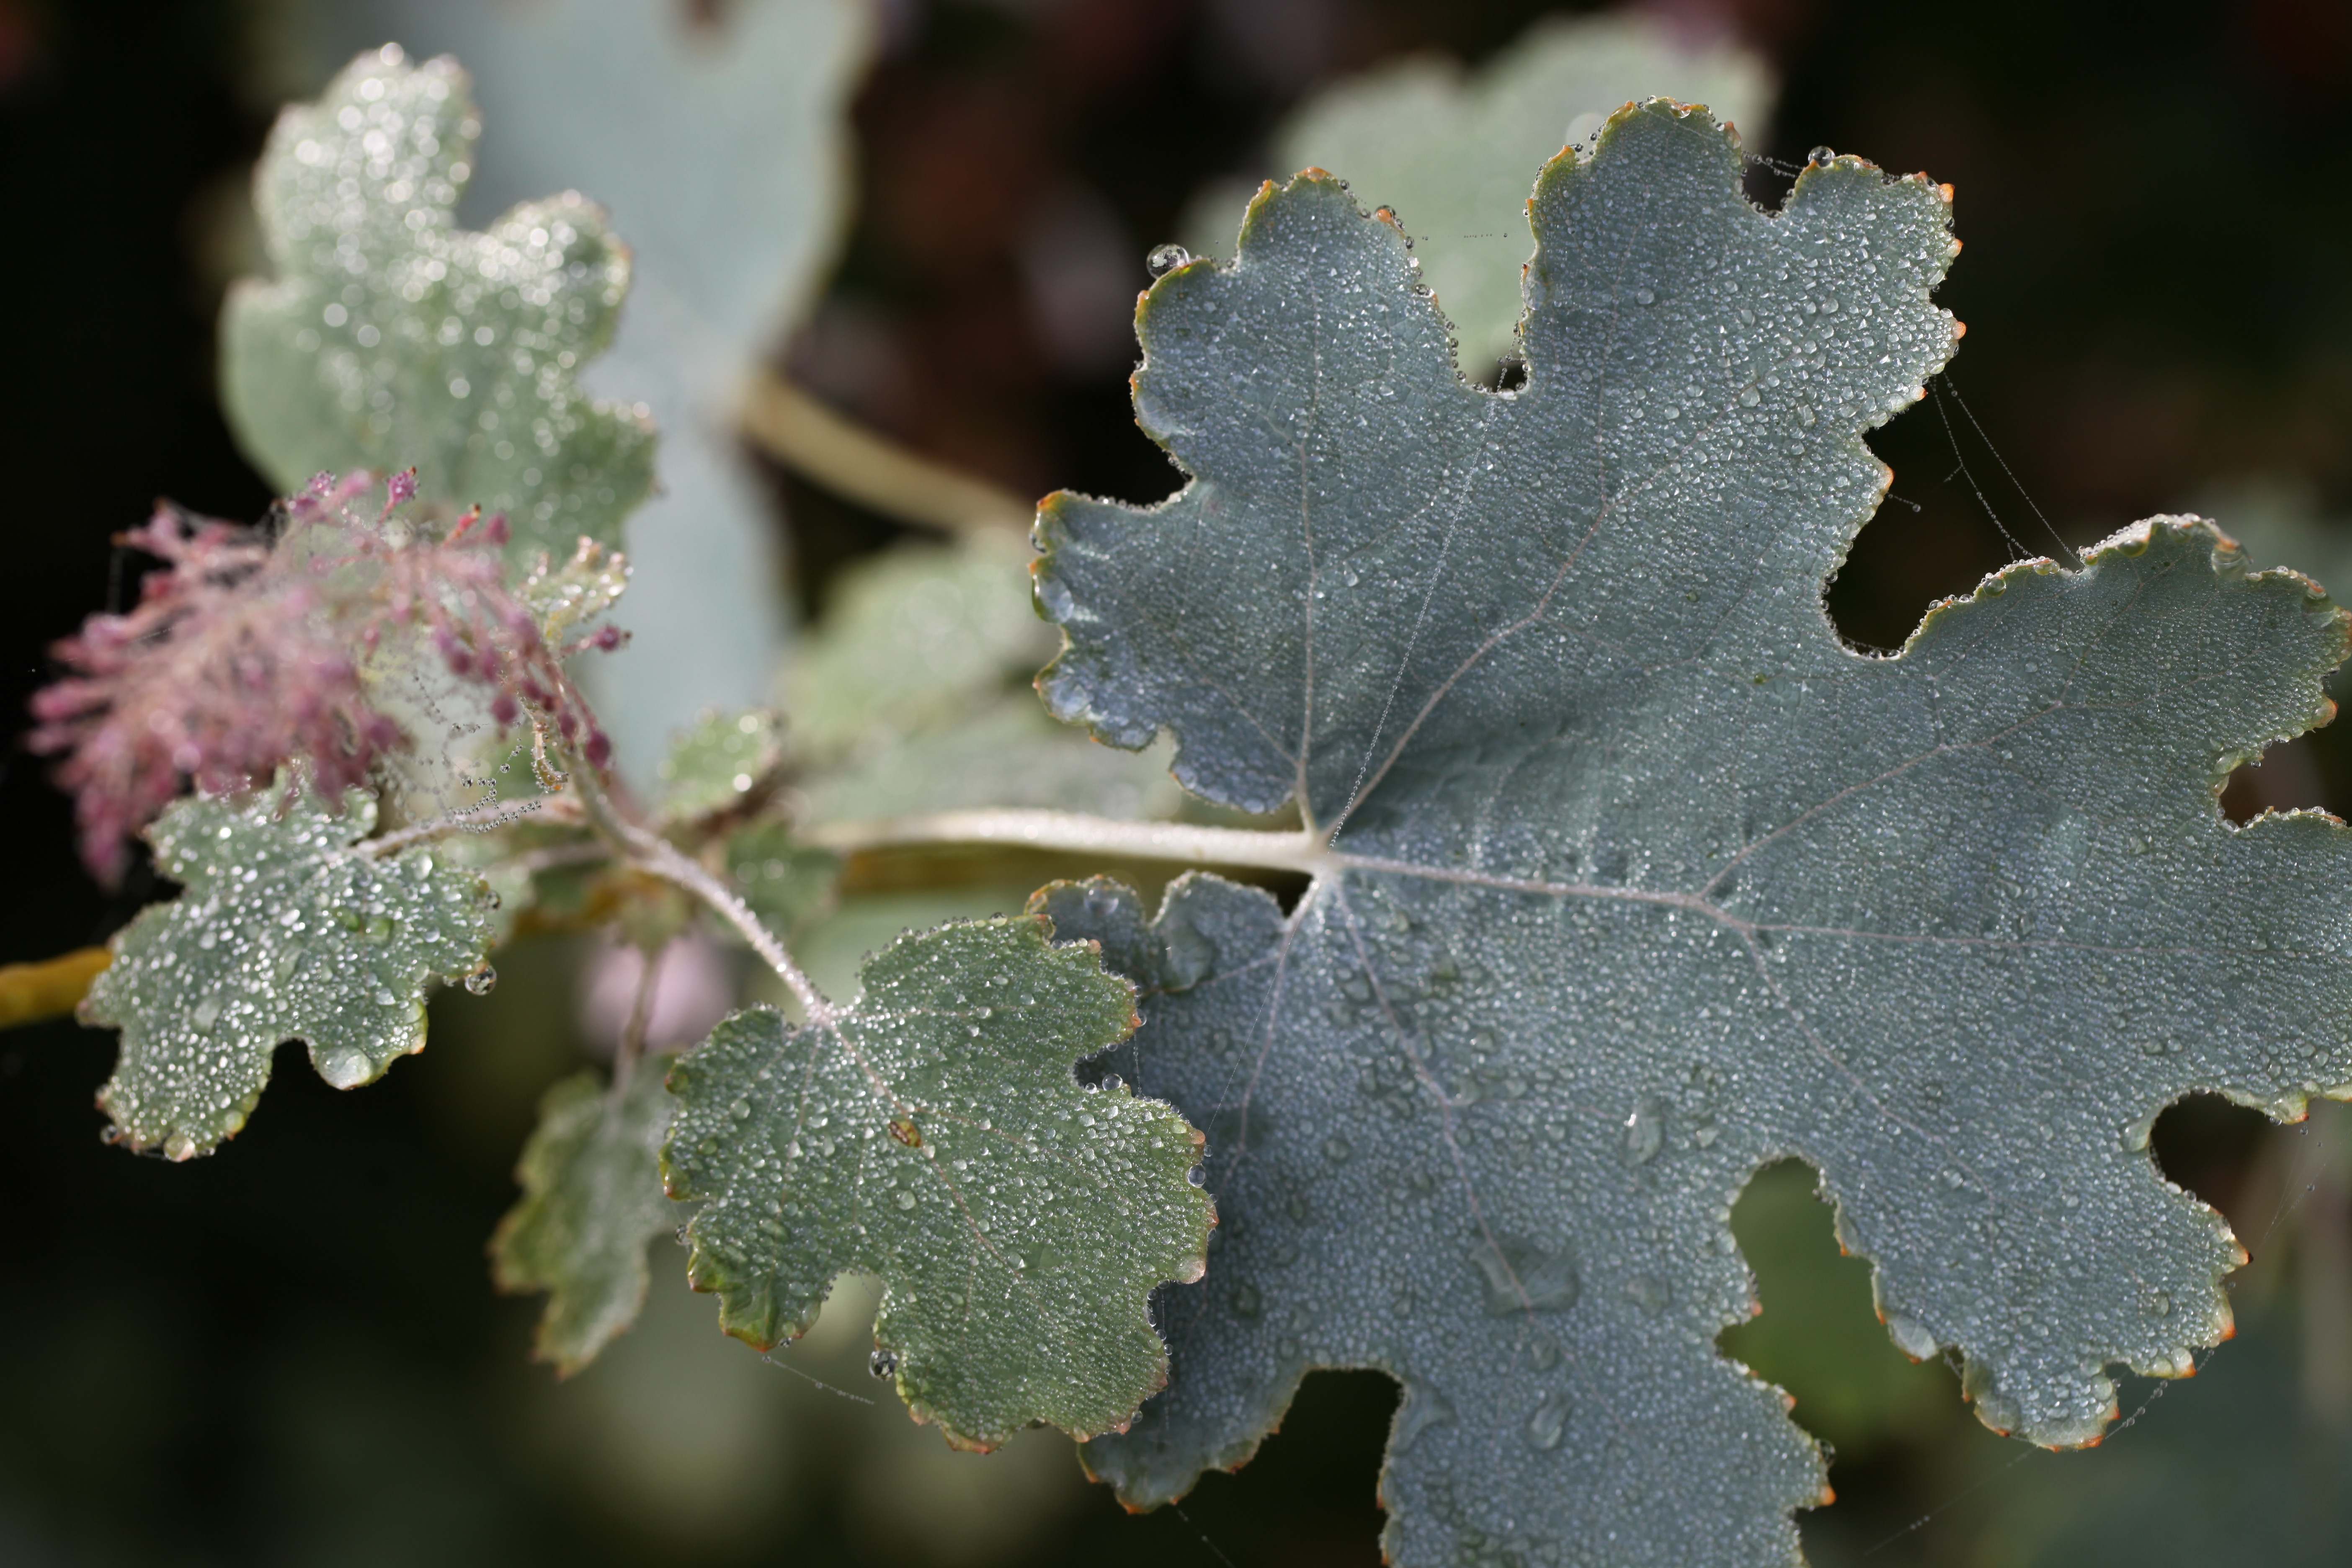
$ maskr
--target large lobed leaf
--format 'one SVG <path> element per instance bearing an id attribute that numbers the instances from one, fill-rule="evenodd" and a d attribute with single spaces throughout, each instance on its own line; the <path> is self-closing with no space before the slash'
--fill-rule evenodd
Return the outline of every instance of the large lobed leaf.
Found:
<path id="1" fill-rule="evenodd" d="M 1443 56 L 1412 57 L 1376 68 L 1320 91 L 1289 114 L 1271 138 L 1272 172 L 1321 166 L 1351 182 L 1357 195 L 1402 213 L 1411 223 L 1422 274 L 1455 329 L 1463 370 L 1483 378 L 1514 351 L 1528 237 L 1524 215 L 1533 170 L 1567 143 L 1583 142 L 1627 100 L 1662 92 L 1700 104 L 1759 143 L 1776 91 L 1769 66 L 1734 42 L 1693 38 L 1687 26 L 1654 14 L 1545 17 L 1473 75 Z M 1255 183 L 1219 181 L 1200 193 L 1188 207 L 1182 228 L 1202 254 L 1231 255 L 1234 220 Z"/>
<path id="2" fill-rule="evenodd" d="M 650 1280 L 646 1247 L 672 1225 L 657 1160 L 675 1108 L 663 1081 L 675 1058 L 661 1054 L 641 1059 L 625 1081 L 609 1089 L 595 1071 L 582 1072 L 555 1084 L 542 1099 L 540 1122 L 523 1150 L 516 1173 L 524 1195 L 501 1221 L 490 1242 L 495 1277 L 500 1289 L 515 1292 L 546 1291 L 550 1297 L 535 1335 L 534 1352 L 567 1376 L 583 1366 L 637 1317 Z"/>
<path id="3" fill-rule="evenodd" d="M 670 1072 L 680 1109 L 663 1158 L 671 1197 L 705 1200 L 689 1226 L 691 1283 L 720 1296 L 722 1327 L 761 1349 L 803 1333 L 844 1270 L 874 1272 L 887 1287 L 875 1340 L 896 1359 L 898 1387 L 919 1419 L 936 1421 L 957 1447 L 991 1448 L 1036 1421 L 1086 1436 L 1121 1426 L 1165 1379 L 1166 1352 L 1146 1310 L 1155 1285 L 1198 1277 L 1213 1211 L 1187 1174 L 1199 1158 L 1200 1135 L 1166 1106 L 1126 1092 L 1081 1090 L 1071 1063 L 1123 1039 L 1135 1024 L 1131 985 L 1106 973 L 1089 944 L 1052 945 L 1048 923 L 1034 916 L 958 923 L 903 938 L 866 962 L 861 999 L 827 1018 L 796 1028 L 771 1008 L 735 1014 Z"/>
<path id="4" fill-rule="evenodd" d="M 244 447 L 279 489 L 291 492 L 320 470 L 417 468 L 421 499 L 508 514 L 518 561 L 545 551 L 564 558 L 584 534 L 609 545 L 652 483 L 653 431 L 638 414 L 589 398 L 576 384 L 579 367 L 606 346 L 629 277 L 627 252 L 607 234 L 601 211 L 573 193 L 517 206 L 482 233 L 457 228 L 455 207 L 469 177 L 478 126 L 463 72 L 447 58 L 412 67 L 395 47 L 357 58 L 314 103 L 283 112 L 256 173 L 256 202 L 277 280 L 241 283 L 228 298 L 222 323 L 223 405 Z"/>
<path id="5" fill-rule="evenodd" d="M 1055 497 L 1041 514 L 1040 599 L 1069 643 L 1041 685 L 1054 710 L 1124 746 L 1174 731 L 1179 778 L 1211 799 L 1259 811 L 1295 799 L 1312 885 L 1295 908 L 1210 876 L 1181 881 L 1150 923 L 1131 900 L 1055 892 L 1045 910 L 1139 981 L 1147 1025 L 1114 1063 L 1207 1129 L 1223 1229 L 1205 1284 L 1163 1293 L 1173 1384 L 1088 1462 L 1142 1506 L 1248 1457 L 1312 1367 L 1383 1368 L 1405 1387 L 1382 1486 L 1392 1560 L 1769 1563 L 1797 1554 L 1790 1510 L 1822 1496 L 1822 1460 L 1769 1389 L 1715 1349 L 1751 1300 L 1727 1212 L 1752 1172 L 1790 1155 L 1816 1165 L 1898 1343 L 1916 1356 L 1956 1348 L 1985 1420 L 2051 1446 L 2090 1442 L 2114 1415 L 2113 1364 L 2175 1374 L 2230 1329 L 2218 1278 L 2243 1256 L 2220 1217 L 2160 1178 L 2146 1148 L 2158 1110 L 2198 1088 L 2284 1112 L 2352 1079 L 2352 844 L 2315 813 L 2229 825 L 2213 796 L 2231 765 L 2328 716 L 2320 679 L 2346 651 L 2345 617 L 2301 577 L 2255 574 L 2207 523 L 2158 518 L 2091 550 L 2078 572 L 2027 562 L 1932 612 L 1898 658 L 1844 647 L 1822 611 L 1822 588 L 1890 480 L 1860 436 L 1917 397 L 1957 334 L 1927 296 L 1952 255 L 1946 190 L 1844 158 L 1808 169 L 1776 215 L 1743 199 L 1739 148 L 1703 115 L 1660 100 L 1620 112 L 1590 155 L 1555 158 L 1536 186 L 1523 391 L 1490 395 L 1462 384 L 1398 233 L 1313 172 L 1254 203 L 1233 265 L 1193 263 L 1160 280 L 1139 312 L 1139 418 L 1195 478 L 1155 509 Z"/>
<path id="6" fill-rule="evenodd" d="M 481 964 L 488 944 L 488 894 L 475 872 L 423 847 L 380 858 L 353 844 L 373 826 L 374 803 L 354 793 L 336 816 L 310 795 L 271 789 L 245 803 L 205 796 L 171 806 L 147 832 L 160 872 L 185 885 L 178 899 L 145 910 L 113 940 L 114 961 L 92 985 L 80 1011 L 85 1022 L 121 1028 L 119 1064 L 99 1097 L 119 1139 L 133 1150 L 159 1149 L 176 1161 L 209 1152 L 242 1128 L 268 1079 L 275 1048 L 286 1039 L 306 1040 L 313 1066 L 332 1086 L 347 1089 L 375 1080 L 395 1058 L 424 1047 L 427 981 L 463 975 Z"/>

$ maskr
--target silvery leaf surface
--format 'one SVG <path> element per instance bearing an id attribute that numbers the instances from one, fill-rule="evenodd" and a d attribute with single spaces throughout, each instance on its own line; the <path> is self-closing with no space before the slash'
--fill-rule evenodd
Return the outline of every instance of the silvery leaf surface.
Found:
<path id="1" fill-rule="evenodd" d="M 1296 907 L 1207 875 L 1178 883 L 1155 918 L 1111 889 L 1053 890 L 1043 909 L 1139 984 L 1146 1026 L 1108 1062 L 1204 1128 L 1223 1226 L 1203 1282 L 1162 1292 L 1172 1385 L 1088 1463 L 1141 1506 L 1249 1457 L 1311 1368 L 1381 1368 L 1404 1385 L 1383 1483 L 1391 1560 L 1785 1564 L 1799 1552 L 1791 1510 L 1822 1500 L 1823 1461 L 1769 1388 L 1716 1348 L 1751 1303 L 1727 1209 L 1754 1171 L 1791 1155 L 1813 1164 L 1903 1349 L 1957 1352 L 1987 1423 L 2053 1447 L 2091 1442 L 2115 1415 L 2115 1368 L 2178 1374 L 2231 1328 L 2220 1278 L 2244 1256 L 2221 1218 L 2161 1177 L 2146 1145 L 2162 1107 L 2202 1089 L 2284 1114 L 2352 1080 L 2352 842 L 2319 813 L 2228 823 L 2214 795 L 2236 763 L 2330 716 L 2321 680 L 2346 653 L 2346 616 L 2301 576 L 2252 573 L 2210 523 L 2156 518 L 2087 551 L 2078 569 L 2028 561 L 1934 608 L 1897 657 L 1847 648 L 1823 613 L 1822 587 L 1890 482 L 1862 436 L 1919 396 L 1958 334 L 1929 296 L 1952 254 L 1948 190 L 1843 157 L 1811 167 L 1771 214 L 1743 197 L 1738 144 L 1697 110 L 1632 105 L 1536 182 L 1523 388 L 1498 395 L 1463 383 L 1399 232 L 1315 173 L 1258 198 L 1233 263 L 1193 262 L 1160 279 L 1139 310 L 1139 420 L 1194 478 L 1154 509 L 1056 496 L 1041 511 L 1039 597 L 1068 644 L 1040 686 L 1055 714 L 1129 747 L 1173 732 L 1178 778 L 1212 801 L 1258 812 L 1293 802 L 1309 826 L 1291 852 L 1313 879 Z"/>

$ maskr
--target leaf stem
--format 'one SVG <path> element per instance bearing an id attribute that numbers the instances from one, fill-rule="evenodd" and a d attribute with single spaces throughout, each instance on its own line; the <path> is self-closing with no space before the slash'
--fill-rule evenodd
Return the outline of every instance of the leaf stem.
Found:
<path id="1" fill-rule="evenodd" d="M 72 1014 L 96 977 L 110 964 L 112 956 L 110 947 L 93 945 L 47 960 L 0 965 L 0 1029 L 38 1022 Z"/>
<path id="2" fill-rule="evenodd" d="M 1192 863 L 1274 868 L 1323 876 L 1344 862 L 1319 836 L 1312 832 L 1225 828 L 1171 823 L 1122 820 L 1048 809 L 993 808 L 817 825 L 802 833 L 803 842 L 845 853 L 910 845 L 1007 845 Z"/>
<path id="3" fill-rule="evenodd" d="M 570 775 L 590 820 L 625 852 L 630 865 L 690 893 L 735 928 L 765 963 L 785 982 L 812 1024 L 829 1023 L 838 1012 L 796 964 L 782 942 L 724 881 L 660 836 L 622 817 L 589 765 L 576 762 Z"/>
<path id="4" fill-rule="evenodd" d="M 760 374 L 746 388 L 741 426 L 753 443 L 787 467 L 846 499 L 884 514 L 953 532 L 1028 529 L 1034 510 L 1007 490 L 917 454 L 851 421 L 780 377 Z"/>

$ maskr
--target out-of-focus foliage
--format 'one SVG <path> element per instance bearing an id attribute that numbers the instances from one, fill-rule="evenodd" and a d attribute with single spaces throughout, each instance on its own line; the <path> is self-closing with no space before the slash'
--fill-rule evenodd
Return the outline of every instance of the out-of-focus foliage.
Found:
<path id="1" fill-rule="evenodd" d="M 750 710 L 706 714 L 675 743 L 657 772 L 662 790 L 658 812 L 667 820 L 688 821 L 709 816 L 744 804 L 755 790 L 770 783 L 783 761 L 782 719 L 770 710 Z"/>
<path id="2" fill-rule="evenodd" d="M 496 1279 L 502 1290 L 549 1293 L 535 1341 L 535 1353 L 567 1375 L 585 1365 L 637 1316 L 649 1283 L 646 1246 L 673 1225 L 661 1188 L 657 1158 L 674 1108 L 662 1082 L 675 1058 L 658 1054 L 637 1061 L 626 1081 L 610 1085 L 595 1071 L 580 1073 L 551 1087 L 541 1104 L 541 1123 L 525 1146 L 516 1173 L 524 1195 L 501 1223 L 490 1244 Z"/>
<path id="3" fill-rule="evenodd" d="M 1915 1363 L 1893 1345 L 1874 1310 L 1868 1261 L 1838 1253 L 1832 1210 L 1818 1190 L 1816 1173 L 1798 1161 L 1765 1168 L 1751 1179 L 1730 1215 L 1741 1255 L 1758 1279 L 1759 1317 L 1726 1330 L 1717 1342 L 1726 1353 L 1795 1397 L 1794 1417 L 1844 1458 L 1864 1458 L 1894 1437 L 1917 1435 L 1930 1426 L 1939 1405 L 1956 1394 L 1951 1377 L 1938 1362 Z"/>
<path id="4" fill-rule="evenodd" d="M 1776 90 L 1771 72 L 1758 56 L 1725 38 L 1706 37 L 1660 15 L 1626 14 L 1541 21 L 1486 67 L 1472 74 L 1448 58 L 1423 56 L 1386 64 L 1322 90 L 1290 113 L 1270 139 L 1265 175 L 1278 179 L 1312 165 L 1338 174 L 1367 206 L 1387 205 L 1413 241 L 1420 272 L 1456 331 L 1460 368 L 1474 379 L 1491 378 L 1498 362 L 1514 354 L 1521 306 L 1521 268 L 1531 249 L 1526 210 L 1534 171 L 1565 145 L 1589 142 L 1609 114 L 1628 101 L 1661 95 L 1707 106 L 1719 121 L 1736 122 L 1749 147 L 1762 147 Z M 1231 256 L 1234 226 L 1256 181 L 1228 178 L 1203 188 L 1187 210 L 1181 228 L 1197 255 Z"/>
<path id="5" fill-rule="evenodd" d="M 1012 536 L 982 532 L 947 545 L 904 545 L 844 573 L 824 619 L 802 639 L 783 675 L 782 706 L 793 717 L 789 739 L 808 769 L 802 783 L 808 821 L 878 817 L 977 805 L 1050 806 L 1126 818 L 1174 816 L 1182 795 L 1168 775 L 1164 751 L 1130 753 L 1100 746 L 1042 712 L 1029 682 L 1059 640 L 1030 605 L 1027 543 Z"/>
<path id="6" fill-rule="evenodd" d="M 873 20 L 863 0 L 757 0 L 700 7 L 658 0 L 273 0 L 278 58 L 315 79 L 353 50 L 396 39 L 418 58 L 447 52 L 466 63 L 492 135 L 474 173 L 473 199 L 491 205 L 552 189 L 585 192 L 630 241 L 634 289 L 610 350 L 586 375 L 591 390 L 645 405 L 661 433 L 657 491 L 630 531 L 632 658 L 601 674 L 599 690 L 621 752 L 646 780 L 670 733 L 705 708 L 756 705 L 783 640 L 777 527 L 734 429 L 739 387 L 779 334 L 798 321 L 835 248 L 845 219 L 850 164 L 844 110 L 866 61 Z"/>
<path id="7" fill-rule="evenodd" d="M 573 193 L 518 205 L 479 233 L 458 227 L 455 212 L 473 172 L 480 125 L 462 71 L 446 58 L 414 67 L 395 47 L 352 61 L 318 100 L 282 115 L 257 170 L 254 193 L 276 278 L 233 289 L 222 322 L 223 404 L 247 448 L 286 494 L 322 471 L 417 469 L 420 497 L 446 523 L 469 505 L 507 516 L 514 560 L 569 556 L 583 535 L 609 545 L 652 483 L 653 432 L 641 416 L 583 392 L 580 373 L 606 348 L 629 279 L 628 251 L 608 235 L 603 213 Z"/>

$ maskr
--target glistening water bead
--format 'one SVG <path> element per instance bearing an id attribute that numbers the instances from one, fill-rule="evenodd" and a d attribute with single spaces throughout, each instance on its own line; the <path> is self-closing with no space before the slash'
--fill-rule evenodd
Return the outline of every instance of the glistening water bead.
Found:
<path id="1" fill-rule="evenodd" d="M 1150 250 L 1146 258 L 1146 268 L 1153 278 L 1160 278 L 1192 260 L 1189 251 L 1181 246 L 1171 243 L 1159 246 Z"/>

